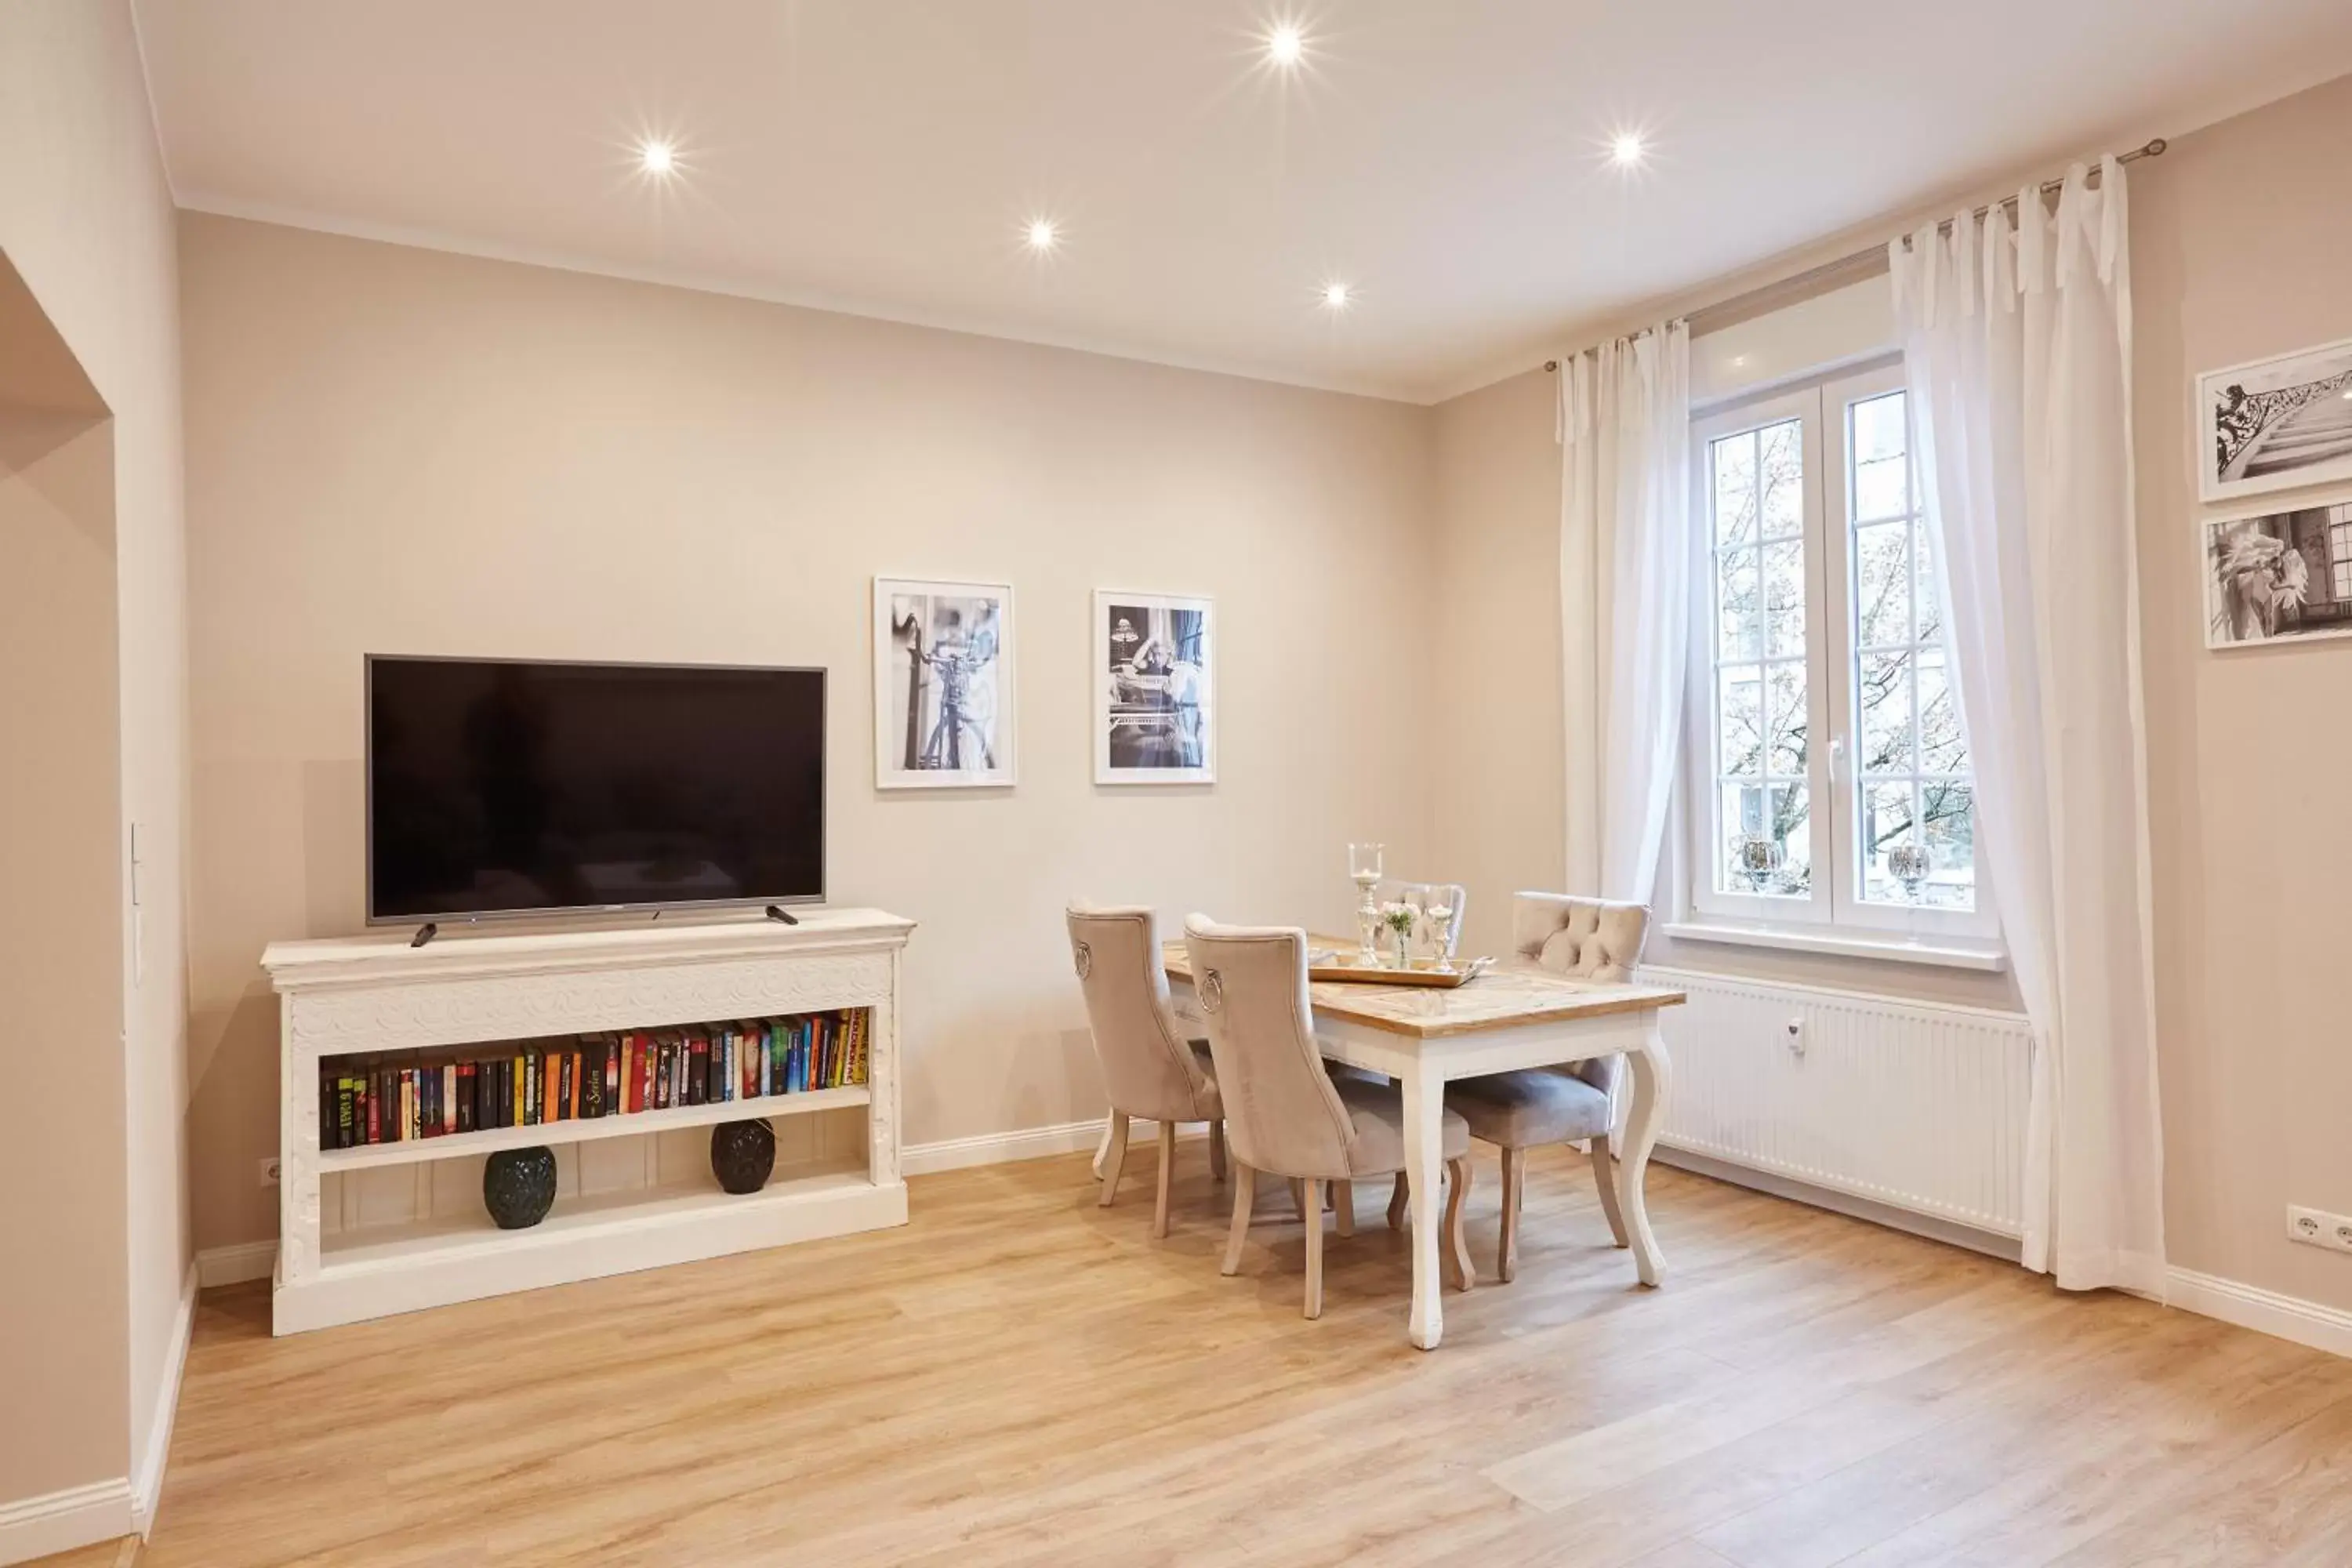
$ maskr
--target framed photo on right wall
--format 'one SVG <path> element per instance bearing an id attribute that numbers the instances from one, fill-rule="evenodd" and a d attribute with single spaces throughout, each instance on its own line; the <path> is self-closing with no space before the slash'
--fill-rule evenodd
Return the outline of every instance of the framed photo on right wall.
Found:
<path id="1" fill-rule="evenodd" d="M 2208 648 L 2223 648 L 2352 636 L 2352 493 L 2328 500 L 2206 520 L 2200 526 Z"/>
<path id="2" fill-rule="evenodd" d="M 2276 490 L 2352 479 L 2352 339 L 2277 357 L 2206 373 L 2197 378 L 2196 393 L 2201 452 L 2199 462 L 2200 498 L 2210 502 Z"/>
<path id="3" fill-rule="evenodd" d="M 1207 784 L 1215 782 L 1215 631 L 1213 601 L 1205 597 L 1097 590 L 1095 595 L 1093 652 L 1095 782 L 1105 784 Z"/>

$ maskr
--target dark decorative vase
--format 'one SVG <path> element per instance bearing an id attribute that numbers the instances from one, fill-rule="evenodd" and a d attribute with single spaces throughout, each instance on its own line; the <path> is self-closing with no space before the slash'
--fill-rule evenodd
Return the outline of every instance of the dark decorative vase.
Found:
<path id="1" fill-rule="evenodd" d="M 773 1169 L 776 1142 L 771 1126 L 765 1120 L 749 1120 L 718 1124 L 711 1130 L 710 1158 L 713 1173 L 724 1191 L 731 1194 L 748 1194 L 761 1190 Z"/>
<path id="2" fill-rule="evenodd" d="M 556 1193 L 557 1163 L 551 1149 L 542 1146 L 495 1152 L 488 1157 L 484 1170 L 483 1194 L 486 1208 L 499 1228 L 524 1229 L 541 1222 L 549 1212 Z"/>

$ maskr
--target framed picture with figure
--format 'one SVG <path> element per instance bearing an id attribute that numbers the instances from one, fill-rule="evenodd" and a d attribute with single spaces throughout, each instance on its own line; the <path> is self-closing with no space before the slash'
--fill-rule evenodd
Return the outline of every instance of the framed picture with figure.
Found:
<path id="1" fill-rule="evenodd" d="M 874 690 L 877 787 L 884 789 L 1010 786 L 1015 782 L 1015 670 L 1012 586 L 877 577 L 874 583 Z"/>
<path id="2" fill-rule="evenodd" d="M 2352 492 L 2303 505 L 2205 520 L 2200 527 L 2208 647 L 2220 649 L 2343 637 L 2352 634 Z"/>
<path id="3" fill-rule="evenodd" d="M 2197 378 L 2200 493 L 2204 501 L 2217 501 L 2293 488 L 2352 479 L 2352 339 L 2266 360 L 2206 373 Z"/>
<path id="4" fill-rule="evenodd" d="M 1095 593 L 1093 652 L 1095 781 L 1101 784 L 1190 784 L 1215 782 L 1215 631 L 1213 601 L 1207 597 L 1098 590 Z"/>

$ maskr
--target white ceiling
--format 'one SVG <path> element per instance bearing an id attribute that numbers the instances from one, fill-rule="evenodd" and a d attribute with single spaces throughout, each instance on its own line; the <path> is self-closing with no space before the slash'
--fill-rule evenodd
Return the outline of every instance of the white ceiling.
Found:
<path id="1" fill-rule="evenodd" d="M 1576 323 L 1706 280 L 1856 224 L 2151 132 L 2172 132 L 2352 69 L 2352 3 L 2332 0 L 135 0 L 166 159 L 184 205 L 1425 402 L 1520 367 Z M 1267 69 L 1261 37 L 1276 15 L 1303 21 L 1310 56 L 1295 78 Z M 677 140 L 685 174 L 665 188 L 635 175 L 631 144 L 650 131 Z M 1607 165 L 1601 142 L 1626 124 L 1645 130 L 1656 157 L 1630 180 Z M 1023 252 L 1019 231 L 1034 214 L 1051 214 L 1067 238 L 1048 264 Z M 1320 309 L 1318 286 L 1339 279 L 1359 292 L 1344 314 Z"/>

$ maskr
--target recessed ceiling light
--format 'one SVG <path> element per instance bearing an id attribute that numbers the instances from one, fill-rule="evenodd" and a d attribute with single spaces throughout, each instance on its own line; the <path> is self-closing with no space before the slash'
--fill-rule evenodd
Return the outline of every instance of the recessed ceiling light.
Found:
<path id="1" fill-rule="evenodd" d="M 667 140 L 649 139 L 641 145 L 639 152 L 641 166 L 646 174 L 657 177 L 666 177 L 674 173 L 677 165 L 675 150 Z"/>
<path id="2" fill-rule="evenodd" d="M 1612 162 L 1621 169 L 1632 169 L 1641 164 L 1646 154 L 1645 140 L 1638 131 L 1617 132 L 1611 140 L 1609 151 Z"/>
<path id="3" fill-rule="evenodd" d="M 1057 225 L 1051 219 L 1040 217 L 1030 222 L 1025 230 L 1025 243 L 1032 251 L 1041 253 L 1049 252 L 1056 247 L 1060 238 Z"/>
<path id="4" fill-rule="evenodd" d="M 1326 308 L 1336 310 L 1344 310 L 1349 305 L 1353 297 L 1349 284 L 1335 281 L 1328 284 L 1323 289 L 1321 298 Z"/>
<path id="5" fill-rule="evenodd" d="M 1266 51 L 1269 60 L 1278 68 L 1287 69 L 1297 67 L 1304 58 L 1305 40 L 1302 29 L 1295 23 L 1286 21 L 1276 25 L 1266 36 Z"/>

